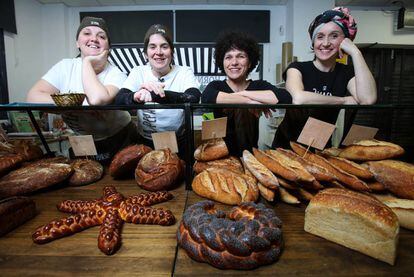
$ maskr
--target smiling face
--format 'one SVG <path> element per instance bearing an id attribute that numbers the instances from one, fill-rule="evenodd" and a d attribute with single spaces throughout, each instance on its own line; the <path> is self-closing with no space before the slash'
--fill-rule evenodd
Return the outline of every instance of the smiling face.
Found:
<path id="1" fill-rule="evenodd" d="M 226 52 L 224 56 L 223 63 L 224 70 L 228 78 L 229 79 L 236 82 L 239 81 L 245 81 L 248 74 L 248 70 L 250 66 L 249 58 L 246 52 L 242 50 L 232 49 Z"/>
<path id="2" fill-rule="evenodd" d="M 334 60 L 338 57 L 339 47 L 341 43 L 345 37 L 343 31 L 338 25 L 331 21 L 322 26 L 315 36 L 313 43 L 314 50 L 316 58 L 322 61 Z"/>
<path id="3" fill-rule="evenodd" d="M 99 27 L 95 26 L 87 26 L 81 30 L 77 39 L 76 45 L 80 50 L 82 57 L 89 56 L 95 56 L 101 53 L 105 50 L 109 48 L 109 44 L 107 35 L 104 30 Z"/>
<path id="4" fill-rule="evenodd" d="M 167 41 L 162 35 L 158 34 L 154 34 L 150 36 L 146 55 L 148 59 L 150 65 L 154 74 L 156 74 L 158 77 L 163 76 L 169 72 L 172 61 L 173 53 L 171 47 Z"/>

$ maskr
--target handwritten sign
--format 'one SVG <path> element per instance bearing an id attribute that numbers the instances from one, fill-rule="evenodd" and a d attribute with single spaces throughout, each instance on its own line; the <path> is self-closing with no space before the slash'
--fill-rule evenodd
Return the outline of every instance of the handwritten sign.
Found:
<path id="1" fill-rule="evenodd" d="M 335 125 L 310 117 L 309 117 L 305 125 L 302 130 L 302 131 L 297 140 L 298 142 L 318 149 L 323 150 L 335 129 Z"/>
<path id="2" fill-rule="evenodd" d="M 94 143 L 92 135 L 85 135 L 81 136 L 69 136 L 69 141 L 72 147 L 75 156 L 93 156 L 97 155 L 97 151 Z"/>
<path id="3" fill-rule="evenodd" d="M 226 136 L 227 118 L 228 117 L 222 117 L 224 118 L 220 118 L 211 120 L 202 121 L 202 140 L 206 140 L 216 138 L 221 138 Z"/>
<path id="4" fill-rule="evenodd" d="M 168 131 L 166 132 L 152 133 L 152 137 L 154 145 L 155 150 L 169 148 L 172 152 L 177 153 L 178 153 L 178 146 L 176 137 L 176 133 L 173 131 Z"/>
<path id="5" fill-rule="evenodd" d="M 369 127 L 353 124 L 350 129 L 348 133 L 342 143 L 342 145 L 347 146 L 361 140 L 368 139 L 373 139 L 377 133 L 378 132 L 378 128 Z"/>

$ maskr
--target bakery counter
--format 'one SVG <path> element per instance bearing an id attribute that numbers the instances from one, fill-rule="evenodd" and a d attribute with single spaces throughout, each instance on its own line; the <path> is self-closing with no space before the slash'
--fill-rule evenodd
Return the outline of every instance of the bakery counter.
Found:
<path id="1" fill-rule="evenodd" d="M 36 203 L 38 213 L 36 217 L 0 238 L 0 276 L 7 276 L 13 275 L 24 276 L 66 275 L 81 276 L 87 275 L 106 276 L 132 275 L 149 276 L 170 276 L 173 269 L 176 247 L 176 232 L 177 224 L 170 226 L 124 224 L 122 232 L 122 244 L 119 250 L 112 256 L 107 256 L 98 249 L 97 242 L 99 227 L 93 227 L 76 234 L 41 245 L 33 243 L 31 236 L 35 229 L 39 226 L 47 223 L 53 219 L 65 217 L 66 213 L 59 212 L 56 208 L 56 204 L 65 199 L 76 199 L 89 200 L 101 197 L 103 187 L 109 185 L 115 186 L 117 190 L 125 196 L 136 194 L 143 192 L 132 180 L 114 182 L 110 176 L 106 176 L 97 183 L 86 186 L 57 188 L 31 196 Z M 170 192 L 175 196 L 172 200 L 153 206 L 171 210 L 177 221 L 181 220 L 187 193 L 184 184 Z"/>
<path id="2" fill-rule="evenodd" d="M 279 261 L 273 264 L 267 266 L 263 266 L 251 271 L 219 270 L 205 263 L 198 263 L 189 258 L 184 250 L 180 248 L 178 250 L 174 273 L 175 276 L 194 276 L 195 272 L 199 276 L 237 275 L 245 273 L 252 276 L 265 275 L 279 276 L 284 275 L 316 275 L 320 276 L 333 275 L 337 276 L 341 275 L 346 276 L 367 275 L 374 276 L 386 275 L 405 276 L 412 275 L 414 259 L 414 232 L 401 228 L 396 264 L 392 266 L 326 240 L 307 233 L 303 230 L 304 220 L 304 212 L 307 205 L 294 206 L 283 203 L 277 203 L 275 207 L 276 214 L 283 222 L 283 235 L 285 246 Z M 192 192 L 188 192 L 188 197 L 187 206 L 205 200 Z M 217 207 L 226 211 L 230 210 L 230 206 L 220 205 L 218 203 Z"/>

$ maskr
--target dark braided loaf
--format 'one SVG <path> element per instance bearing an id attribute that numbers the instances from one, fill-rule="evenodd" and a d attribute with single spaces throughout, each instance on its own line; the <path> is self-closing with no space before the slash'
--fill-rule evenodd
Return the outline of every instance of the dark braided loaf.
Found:
<path id="1" fill-rule="evenodd" d="M 177 232 L 177 239 L 180 246 L 185 249 L 188 255 L 196 261 L 208 263 L 215 267 L 222 269 L 252 269 L 262 265 L 270 264 L 276 261 L 280 255 L 283 246 L 281 224 L 281 220 L 277 217 L 272 209 L 267 208 L 262 204 L 256 204 L 252 202 L 243 203 L 231 210 L 227 218 L 225 212 L 215 209 L 213 201 L 203 201 L 189 207 L 185 212 L 179 228 Z"/>

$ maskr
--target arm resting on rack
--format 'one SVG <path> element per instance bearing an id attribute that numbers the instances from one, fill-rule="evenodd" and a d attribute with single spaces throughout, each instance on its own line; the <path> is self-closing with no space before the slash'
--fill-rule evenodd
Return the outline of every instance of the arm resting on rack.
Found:
<path id="1" fill-rule="evenodd" d="M 165 92 L 165 97 L 161 97 L 153 92 L 151 92 L 152 101 L 155 102 L 162 104 L 175 103 L 199 103 L 201 95 L 201 92 L 196 88 L 193 87 L 186 90 L 182 93 L 167 90 L 163 91 Z"/>

